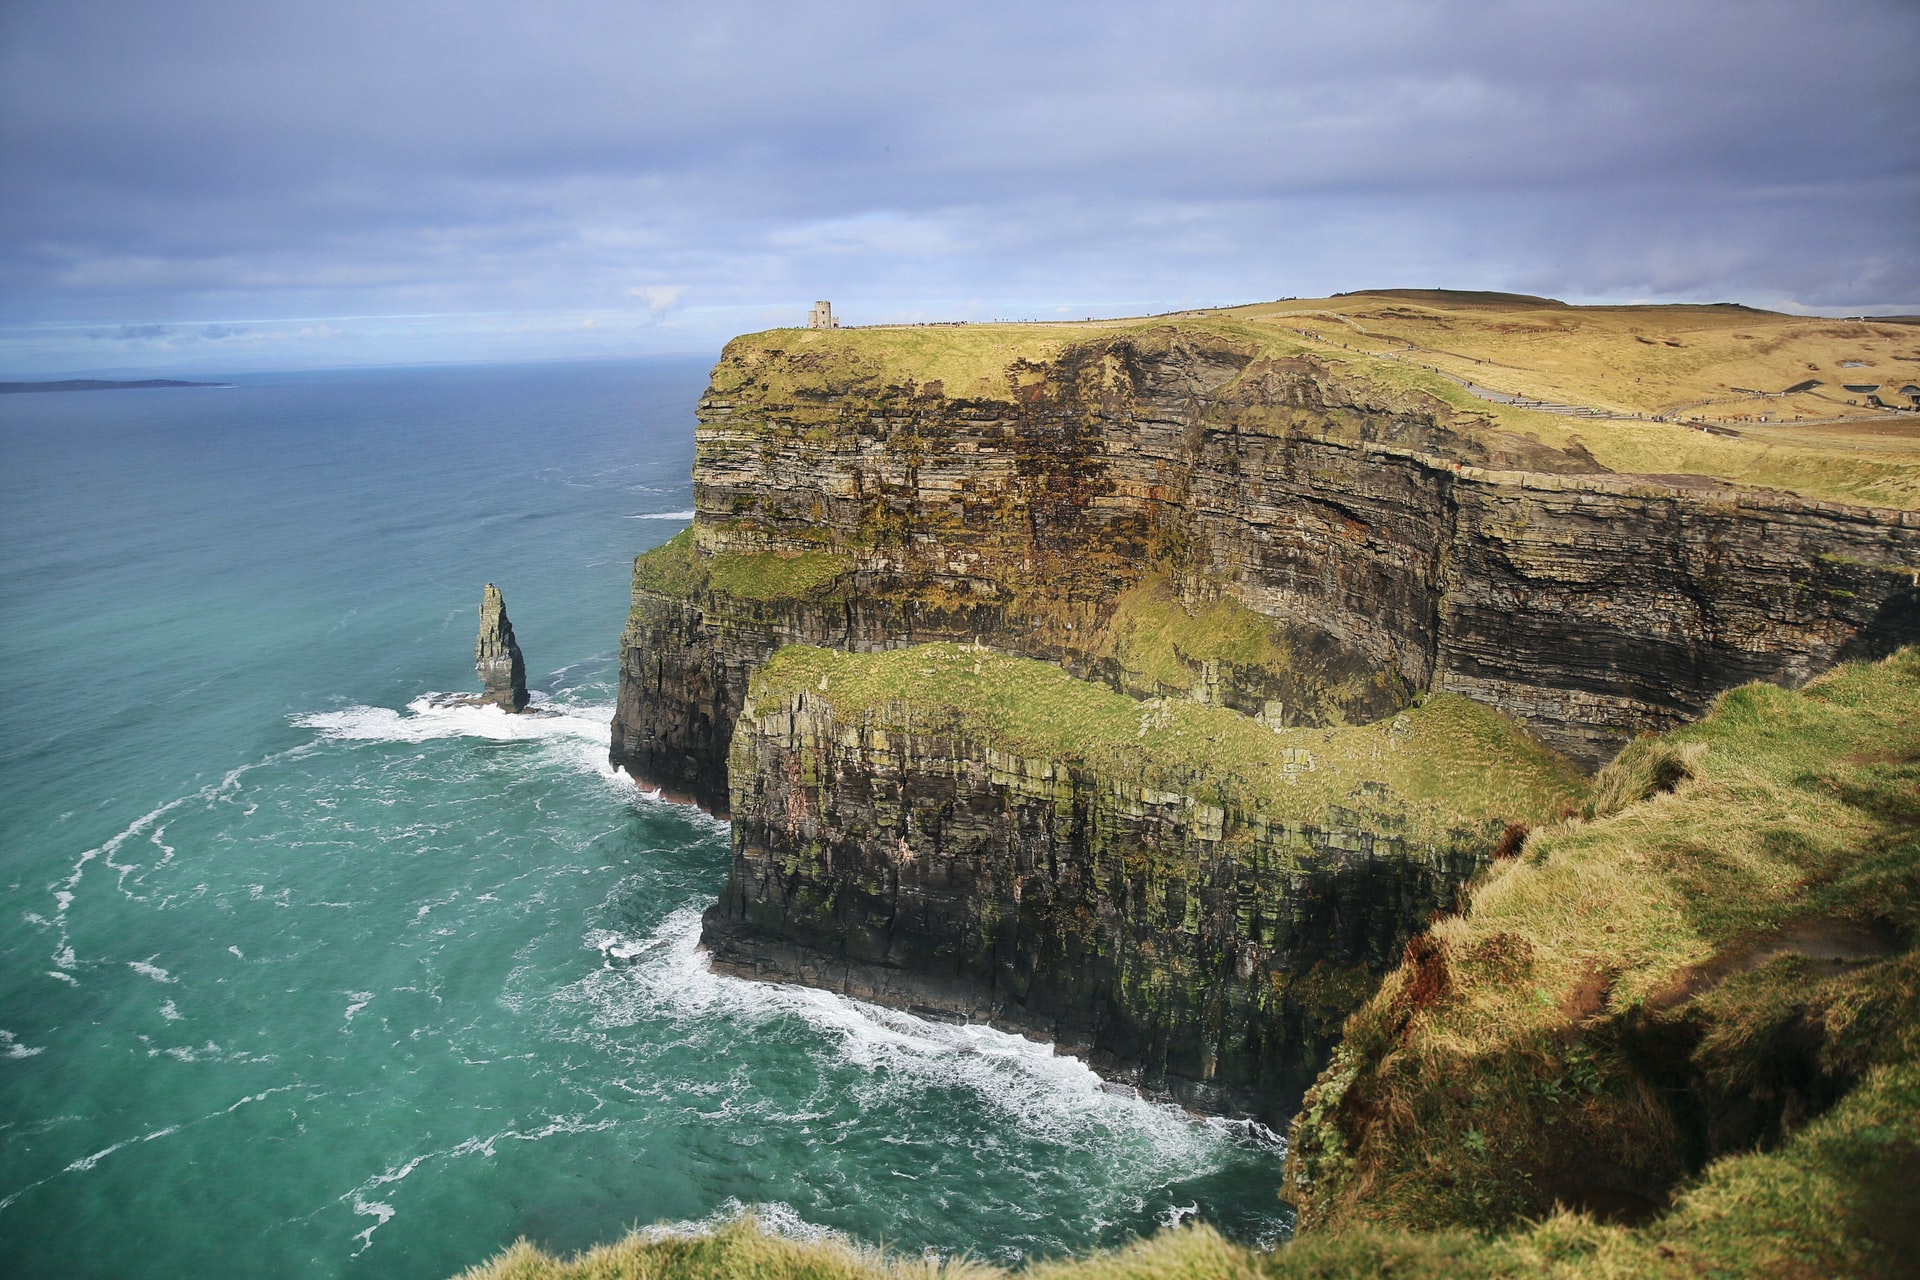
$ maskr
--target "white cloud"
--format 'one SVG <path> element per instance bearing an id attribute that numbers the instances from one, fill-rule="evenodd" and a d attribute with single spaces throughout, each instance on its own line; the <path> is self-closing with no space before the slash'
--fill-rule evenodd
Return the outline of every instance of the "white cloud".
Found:
<path id="1" fill-rule="evenodd" d="M 849 316 L 952 318 L 1138 310 L 1395 284 L 1765 303 L 1782 297 L 1844 310 L 1920 310 L 1920 177 L 1896 159 L 1920 154 L 1908 51 L 1920 44 L 1920 7 L 1907 0 L 1571 0 L 1352 0 L 1342 7 L 1211 0 L 1177 8 L 1134 0 L 917 8 L 864 0 L 823 7 L 722 0 L 696 8 L 613 0 L 556 0 L 537 11 L 503 0 L 281 6 L 187 0 L 101 25 L 58 0 L 14 0 L 0 52 L 0 363 L 73 368 L 91 333 L 125 332 L 125 349 L 207 360 L 245 347 L 257 360 L 485 358 L 506 344 L 558 354 L 713 348 L 738 329 L 789 321 L 820 296 Z M 246 340 L 215 341 L 207 326 L 244 316 Z"/>
<path id="2" fill-rule="evenodd" d="M 649 310 L 657 314 L 667 311 L 675 307 L 686 290 L 686 285 L 647 284 L 630 287 L 627 295 L 643 302 Z"/>

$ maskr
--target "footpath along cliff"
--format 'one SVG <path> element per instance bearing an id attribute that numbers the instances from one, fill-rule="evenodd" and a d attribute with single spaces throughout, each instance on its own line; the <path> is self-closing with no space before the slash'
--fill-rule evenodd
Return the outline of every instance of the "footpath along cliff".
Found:
<path id="1" fill-rule="evenodd" d="M 1842 658 L 1879 656 L 1920 635 L 1920 517 L 1906 491 L 1911 461 L 1635 420 L 1576 422 L 1478 398 L 1408 355 L 1343 349 L 1304 330 L 1297 308 L 1097 325 L 768 332 L 729 344 L 698 411 L 693 529 L 637 561 L 610 757 L 639 780 L 734 817 L 734 872 L 704 931 L 717 965 L 1050 1035 L 1148 1089 L 1281 1121 L 1326 1060 L 1342 1026 L 1433 913 L 1448 911 L 1502 842 L 1582 807 L 1591 770 L 1635 737 L 1696 718 L 1722 690 L 1755 678 L 1795 687 Z M 1734 481 L 1801 476 L 1795 492 Z"/>

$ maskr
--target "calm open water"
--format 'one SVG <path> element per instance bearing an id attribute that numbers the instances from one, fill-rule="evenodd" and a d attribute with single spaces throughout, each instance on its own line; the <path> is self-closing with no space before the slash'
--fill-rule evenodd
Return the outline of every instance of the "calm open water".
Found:
<path id="1" fill-rule="evenodd" d="M 1278 1147 L 1241 1128 L 1106 1093 L 1077 1061 L 991 1030 L 939 1026 L 821 993 L 714 977 L 695 948 L 699 913 L 724 883 L 730 853 L 724 824 L 648 798 L 606 771 L 605 752 L 631 556 L 682 528 L 691 506 L 692 415 L 705 360 L 249 375 L 236 388 L 0 396 L 0 603 L 7 726 L 0 748 L 0 1272 L 13 1277 L 443 1277 L 524 1236 L 559 1250 L 609 1241 L 635 1224 L 715 1222 L 751 1203 L 775 1226 L 1011 1260 L 1115 1243 L 1196 1211 L 1238 1238 L 1270 1244 L 1283 1236 Z M 470 661 L 482 585 L 500 584 L 549 719 L 427 706 L 424 694 L 477 688 Z"/>

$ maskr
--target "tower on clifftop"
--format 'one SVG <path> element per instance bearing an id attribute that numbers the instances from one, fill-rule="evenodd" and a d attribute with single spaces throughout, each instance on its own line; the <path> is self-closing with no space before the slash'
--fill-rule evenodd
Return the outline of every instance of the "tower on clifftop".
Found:
<path id="1" fill-rule="evenodd" d="M 807 329 L 829 329 L 837 327 L 837 322 L 833 316 L 830 301 L 821 300 L 814 303 L 808 318 Z"/>

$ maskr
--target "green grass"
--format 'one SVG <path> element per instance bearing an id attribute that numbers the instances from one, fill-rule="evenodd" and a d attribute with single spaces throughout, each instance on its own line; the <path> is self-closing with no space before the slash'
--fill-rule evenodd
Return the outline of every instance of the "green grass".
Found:
<path id="1" fill-rule="evenodd" d="M 851 557 L 826 551 L 794 552 L 783 551 L 758 553 L 722 552 L 709 557 L 706 565 L 709 583 L 715 591 L 743 599 L 762 600 L 801 598 L 815 593 L 853 570 L 856 565 Z"/>
<path id="2" fill-rule="evenodd" d="M 1050 363 L 1071 343 L 1099 337 L 1103 329 L 1093 325 L 978 325 L 819 331 L 782 329 L 742 336 L 729 343 L 714 371 L 709 394 L 724 398 L 754 398 L 781 405 L 852 394 L 905 393 L 943 394 L 950 399 L 1007 399 L 1010 394 L 1010 369 L 1018 363 Z"/>
<path id="3" fill-rule="evenodd" d="M 1550 817 L 1584 803 L 1587 784 L 1577 771 L 1497 713 L 1461 697 L 1439 696 L 1387 722 L 1358 727 L 1272 730 L 1235 711 L 1179 699 L 1135 700 L 1036 661 L 941 642 L 861 656 L 799 645 L 784 648 L 756 673 L 749 694 L 749 708 L 800 694 L 827 702 L 842 722 L 967 734 L 1017 756 L 1073 761 L 1115 780 L 1128 780 L 1282 820 L 1322 822 L 1333 805 L 1377 806 L 1383 791 L 1404 807 L 1414 828 L 1434 834 L 1454 825 Z"/>
<path id="4" fill-rule="evenodd" d="M 624 1240 L 562 1259 L 546 1255 L 522 1240 L 489 1262 L 463 1273 L 461 1280 L 937 1280 L 980 1280 L 1005 1273 L 964 1260 L 947 1262 L 892 1256 L 837 1240 L 796 1241 L 765 1233 L 750 1216 L 744 1216 L 710 1233 L 685 1235 L 638 1231 Z"/>
<path id="5" fill-rule="evenodd" d="M 635 589 L 653 593 L 678 601 L 693 601 L 709 590 L 744 599 L 763 600 L 807 597 L 834 582 L 855 568 L 852 558 L 830 552 L 698 553 L 691 528 L 635 559 L 633 582 Z"/>
<path id="6" fill-rule="evenodd" d="M 1324 1229 L 1369 1222 L 1420 1228 L 1502 1229 L 1580 1195 L 1591 1178 L 1657 1202 L 1687 1177 L 1700 1155 L 1686 1115 L 1779 1105 L 1791 1131 L 1794 1089 L 1774 1076 L 1802 1071 L 1830 1092 L 1858 1079 L 1859 1107 L 1874 1109 L 1880 1087 L 1912 1090 L 1911 1061 L 1920 1043 L 1920 838 L 1920 651 L 1908 650 L 1882 664 L 1843 667 L 1797 693 L 1757 684 L 1726 693 L 1706 720 L 1630 749 L 1599 780 L 1594 810 L 1612 815 L 1534 831 L 1521 859 L 1501 865 L 1473 894 L 1470 913 L 1437 924 L 1425 966 L 1403 966 L 1347 1025 L 1346 1040 L 1297 1122 L 1289 1175 L 1307 1224 Z M 1760 1162 L 1752 1178 L 1825 1179 L 1870 1194 L 1847 1169 Z M 1731 1143 L 1746 1122 L 1721 1121 Z"/>
<path id="7" fill-rule="evenodd" d="M 706 587 L 706 575 L 693 548 L 693 531 L 691 527 L 682 530 L 667 542 L 635 558 L 633 584 L 636 589 L 646 590 L 675 599 L 689 599 Z"/>
<path id="8" fill-rule="evenodd" d="M 1120 668 L 1125 685 L 1132 691 L 1187 693 L 1203 683 L 1207 663 L 1298 685 L 1308 678 L 1293 650 L 1275 637 L 1275 622 L 1227 596 L 1189 606 L 1178 599 L 1166 574 L 1155 572 L 1115 599 L 1113 612 L 1093 650 L 1094 658 L 1111 658 Z"/>

